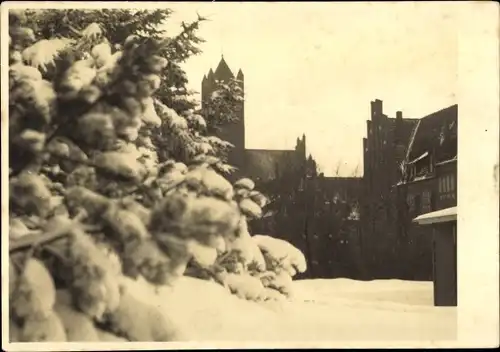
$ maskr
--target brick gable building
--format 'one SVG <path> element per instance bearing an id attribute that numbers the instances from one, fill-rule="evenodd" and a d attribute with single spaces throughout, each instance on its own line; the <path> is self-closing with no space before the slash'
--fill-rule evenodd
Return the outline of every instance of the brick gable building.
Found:
<path id="1" fill-rule="evenodd" d="M 312 277 L 358 277 L 361 271 L 359 209 L 359 199 L 362 182 L 360 178 L 326 177 L 317 174 L 316 163 L 312 156 L 306 157 L 306 139 L 305 135 L 297 139 L 295 148 L 286 150 L 246 149 L 245 141 L 245 117 L 244 101 L 242 101 L 235 121 L 223 126 L 217 133 L 218 137 L 235 145 L 228 156 L 228 163 L 237 167 L 239 171 L 231 178 L 250 177 L 255 181 L 258 187 L 272 198 L 273 202 L 266 208 L 267 214 L 260 220 L 249 223 L 253 233 L 264 233 L 288 240 L 305 253 L 310 266 L 305 276 Z M 244 75 L 241 69 L 234 75 L 223 56 L 214 72 L 211 68 L 202 81 L 202 101 L 207 100 L 217 87 L 217 81 L 225 82 L 236 79 L 244 93 Z"/>
<path id="2" fill-rule="evenodd" d="M 365 265 L 371 269 L 370 277 L 428 280 L 432 277 L 432 246 L 430 237 L 424 234 L 427 230 L 411 221 L 418 215 L 456 205 L 457 119 L 457 104 L 417 119 L 403 118 L 402 113 L 397 111 L 395 118 L 391 118 L 383 113 L 382 101 L 376 100 L 371 103 L 371 118 L 367 122 L 367 137 L 363 139 L 364 159 L 363 193 L 361 211 Z"/>
<path id="3" fill-rule="evenodd" d="M 400 110 L 391 118 L 384 113 L 382 100 L 371 101 L 370 118 L 367 122 L 367 136 L 363 140 L 364 177 L 326 177 L 317 174 L 316 164 L 312 156 L 306 157 L 306 137 L 297 138 L 295 149 L 281 150 L 247 149 L 245 145 L 245 117 L 244 101 L 240 102 L 237 119 L 221 128 L 217 135 L 235 145 L 228 157 L 228 162 L 239 170 L 232 178 L 251 177 L 262 191 L 271 196 L 273 202 L 266 208 L 267 214 L 260 220 L 250 224 L 253 233 L 264 233 L 288 240 L 306 254 L 309 268 L 305 277 L 345 277 L 359 279 L 392 278 L 422 280 L 430 280 L 432 276 L 432 242 L 425 229 L 411 221 L 419 214 L 456 205 L 457 105 L 452 106 L 421 118 L 405 118 Z M 244 93 L 244 75 L 241 68 L 235 76 L 222 57 L 215 71 L 211 69 L 202 81 L 202 97 L 205 101 L 216 89 L 218 81 L 237 80 Z"/>

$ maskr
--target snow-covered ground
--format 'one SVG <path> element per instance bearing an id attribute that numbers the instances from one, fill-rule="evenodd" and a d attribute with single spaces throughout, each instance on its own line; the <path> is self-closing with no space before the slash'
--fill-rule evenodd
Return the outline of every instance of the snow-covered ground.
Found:
<path id="1" fill-rule="evenodd" d="M 174 288 L 163 288 L 156 292 L 145 290 L 143 285 L 130 283 L 130 289 L 147 302 L 155 305 L 187 331 L 189 340 L 194 341 L 272 341 L 276 342 L 377 341 L 435 341 L 456 339 L 456 308 L 438 308 L 432 306 L 432 282 L 410 282 L 395 280 L 384 280 L 365 282 L 344 279 L 295 281 L 296 291 L 294 302 L 274 303 L 258 303 L 246 301 L 229 294 L 221 286 L 208 282 L 184 277 Z"/>

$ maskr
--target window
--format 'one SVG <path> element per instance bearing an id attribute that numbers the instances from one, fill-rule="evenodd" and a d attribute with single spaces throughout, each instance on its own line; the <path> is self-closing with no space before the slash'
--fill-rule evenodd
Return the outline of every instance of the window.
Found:
<path id="1" fill-rule="evenodd" d="M 439 182 L 439 189 L 440 193 L 448 193 L 451 189 L 450 184 L 449 175 L 444 176 L 440 177 Z"/>
<path id="2" fill-rule="evenodd" d="M 414 200 L 414 204 L 415 212 L 419 214 L 420 214 L 421 210 L 421 195 L 415 195 Z"/>
<path id="3" fill-rule="evenodd" d="M 431 203 L 431 192 L 430 192 L 426 190 L 422 194 L 422 212 L 426 213 L 431 211 L 432 210 Z"/>
<path id="4" fill-rule="evenodd" d="M 456 197 L 456 178 L 454 174 L 448 174 L 450 175 L 445 175 L 439 178 L 438 182 L 439 198 L 441 200 L 451 199 L 455 199 Z"/>
<path id="5" fill-rule="evenodd" d="M 429 171 L 427 166 L 425 165 L 423 166 L 421 166 L 418 171 L 417 176 L 423 176 L 427 174 L 428 174 Z"/>
<path id="6" fill-rule="evenodd" d="M 450 175 L 450 195 L 452 199 L 456 199 L 456 179 L 454 174 Z"/>
<path id="7" fill-rule="evenodd" d="M 299 191 L 304 191 L 304 180 L 302 179 L 300 180 Z"/>
<path id="8" fill-rule="evenodd" d="M 409 194 L 407 198 L 407 202 L 408 206 L 410 212 L 413 212 L 415 210 L 414 197 L 412 194 Z"/>
<path id="9" fill-rule="evenodd" d="M 436 208 L 436 192 L 431 192 L 430 195 L 430 205 L 431 211 L 435 210 Z"/>

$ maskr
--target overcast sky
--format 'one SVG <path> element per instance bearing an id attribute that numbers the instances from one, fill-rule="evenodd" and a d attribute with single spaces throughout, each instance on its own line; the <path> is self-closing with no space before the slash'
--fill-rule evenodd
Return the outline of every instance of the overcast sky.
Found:
<path id="1" fill-rule="evenodd" d="M 293 149 L 297 137 L 306 134 L 308 152 L 315 157 L 322 171 L 332 176 L 338 163 L 342 161 L 341 176 L 349 176 L 356 167 L 362 172 L 362 138 L 366 136 L 366 121 L 370 116 L 370 101 L 378 98 L 384 101 L 384 112 L 392 118 L 397 110 L 402 110 L 404 117 L 420 117 L 455 103 L 457 67 L 457 31 L 452 4 L 384 3 L 194 3 L 185 2 L 169 4 L 175 12 L 167 28 L 177 33 L 180 22 L 194 20 L 197 12 L 212 19 L 202 24 L 199 33 L 206 41 L 202 46 L 203 53 L 190 59 L 185 66 L 192 89 L 201 90 L 201 78 L 211 68 L 215 69 L 223 53 L 228 64 L 235 74 L 240 67 L 245 75 L 245 99 L 246 148 L 258 149 Z"/>

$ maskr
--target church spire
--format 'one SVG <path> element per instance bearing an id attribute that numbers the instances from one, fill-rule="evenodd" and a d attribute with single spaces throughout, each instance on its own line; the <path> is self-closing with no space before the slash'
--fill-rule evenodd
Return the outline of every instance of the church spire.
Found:
<path id="1" fill-rule="evenodd" d="M 234 79 L 234 75 L 227 64 L 225 60 L 223 55 L 221 55 L 221 59 L 214 73 L 215 77 L 213 77 L 217 80 L 226 81 L 232 79 Z"/>

